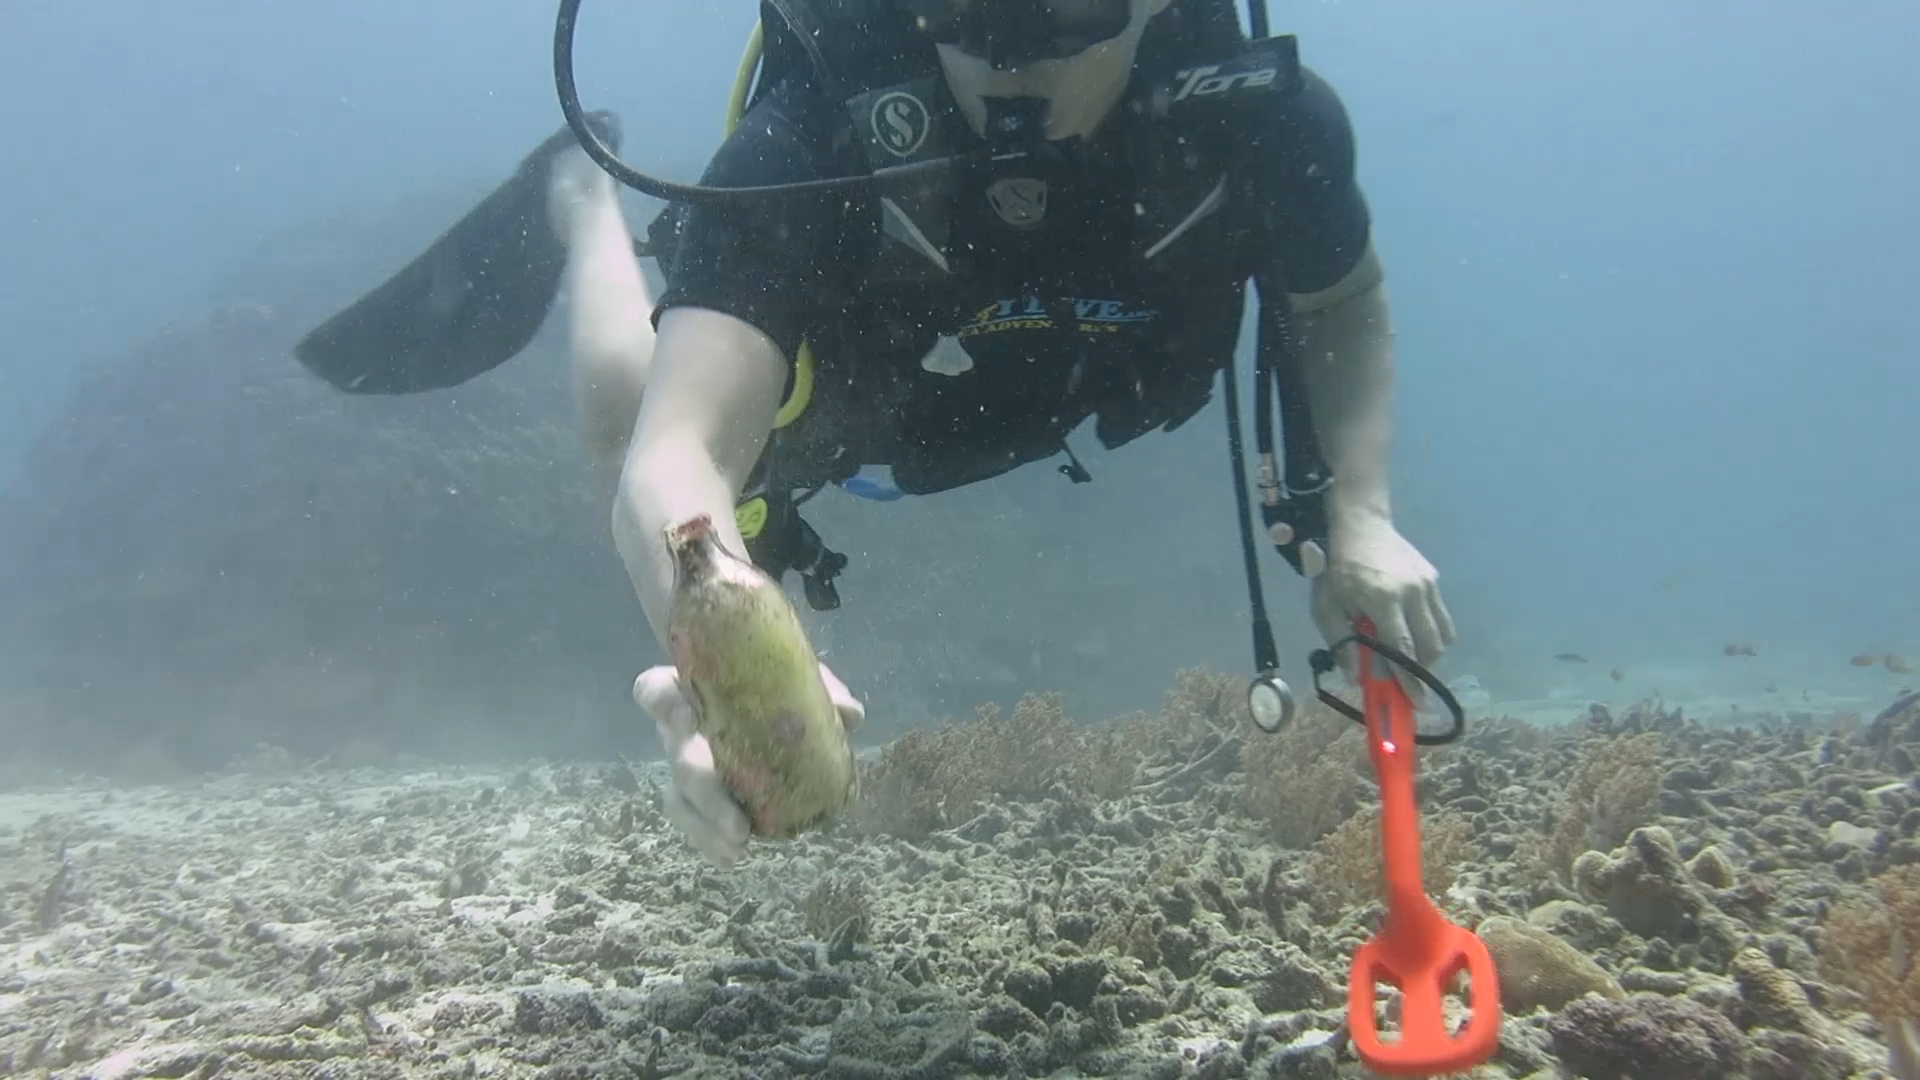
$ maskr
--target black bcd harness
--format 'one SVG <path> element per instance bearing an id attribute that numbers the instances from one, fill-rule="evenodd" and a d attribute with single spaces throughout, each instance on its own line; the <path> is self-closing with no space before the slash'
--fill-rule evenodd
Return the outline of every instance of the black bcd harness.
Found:
<path id="1" fill-rule="evenodd" d="M 809 79 L 812 90 L 843 104 L 850 135 L 862 143 L 874 183 L 902 202 L 933 197 L 925 179 L 945 168 L 978 166 L 931 137 L 903 155 L 880 127 L 878 103 L 889 95 L 908 95 L 922 106 L 941 97 L 931 45 L 917 38 L 902 9 L 887 0 L 761 0 L 763 51 L 747 109 L 796 72 Z M 1244 117 L 1267 114 L 1249 96 L 1277 104 L 1299 89 L 1302 80 L 1295 37 L 1269 34 L 1262 0 L 1248 0 L 1251 34 L 1242 30 L 1234 0 L 1182 0 L 1158 16 L 1142 41 L 1137 68 L 1162 75 L 1129 97 L 1130 107 L 1144 111 L 1156 136 L 1133 155 L 1143 188 L 1166 180 L 1168 136 L 1182 146 L 1233 146 L 1249 137 Z M 1313 428 L 1301 355 L 1283 270 L 1267 256 L 1246 263 L 1257 297 L 1254 409 L 1255 477 L 1262 530 L 1296 572 L 1312 573 L 1325 561 L 1327 537 L 1326 494 L 1333 481 Z M 812 607 L 824 610 L 840 605 L 835 578 L 847 566 L 847 557 L 829 549 L 796 510 L 819 486 L 794 492 L 764 482 L 764 458 L 760 486 L 742 498 L 761 500 L 753 558 L 776 577 L 796 570 Z M 1237 377 L 1230 356 L 1221 369 L 1233 484 L 1251 613 L 1256 683 L 1278 684 L 1278 653 L 1260 585 Z M 581 144 L 620 180 L 670 200 L 635 250 L 655 257 L 670 276 L 685 207 L 691 202 L 730 196 L 781 197 L 776 188 L 736 189 L 671 186 L 637 173 L 583 134 Z M 571 84 L 571 21 L 579 0 L 563 0 L 555 51 L 563 108 L 571 120 L 580 109 Z M 1077 483 L 1090 478 L 1071 452 L 1061 472 Z M 1177 279 L 1179 265 L 1170 259 L 1153 273 Z M 1232 184 L 1258 183 L 1242 169 L 1229 169 Z M 826 186 L 815 183 L 780 186 L 797 192 Z M 1275 442 L 1274 420 L 1281 422 L 1281 446 Z"/>

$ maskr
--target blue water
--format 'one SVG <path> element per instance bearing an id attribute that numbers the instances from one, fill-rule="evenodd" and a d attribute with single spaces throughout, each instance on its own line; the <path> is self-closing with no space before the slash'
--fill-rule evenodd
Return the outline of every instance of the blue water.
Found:
<path id="1" fill-rule="evenodd" d="M 1602 678 L 1609 667 L 1687 671 L 1699 685 L 1757 693 L 1782 678 L 1875 694 L 1898 679 L 1845 665 L 1853 652 L 1920 651 L 1920 501 L 1912 451 L 1920 337 L 1907 315 L 1920 217 L 1909 191 L 1920 156 L 1920 82 L 1909 73 L 1920 8 L 1884 0 L 1827 9 L 1777 1 L 1557 6 L 1481 0 L 1447 4 L 1276 3 L 1275 27 L 1301 33 L 1305 59 L 1333 81 L 1349 104 L 1395 305 L 1400 353 L 1395 495 L 1402 528 L 1439 566 L 1462 637 L 1447 666 L 1531 697 Z M 0 354 L 0 475 L 56 416 L 81 364 L 111 357 L 161 325 L 219 302 L 229 267 L 278 232 L 437 185 L 496 177 L 561 121 L 551 88 L 549 5 L 479 0 L 277 6 L 113 1 L 12 11 L 0 48 L 0 204 L 9 211 L 0 316 L 11 338 Z M 1051 556 L 1049 575 L 1084 574 L 1076 608 L 1040 608 L 1018 565 L 969 563 L 994 546 L 912 500 L 860 513 L 928 514 L 926 562 L 967 572 L 930 576 L 909 611 L 972 610 L 977 622 L 914 632 L 972 634 L 988 618 L 1014 650 L 1112 668 L 1116 700 L 1165 683 L 1160 658 L 1244 663 L 1246 628 L 1216 414 L 1180 432 L 1108 456 L 1082 449 L 1100 483 L 1068 492 L 1045 468 L 1001 487 L 1084 564 Z M 587 104 L 623 113 L 632 156 L 684 164 L 709 148 L 754 5 L 587 4 L 578 57 Z M 1298 633 L 1305 590 L 1274 558 L 1265 562 L 1277 618 Z M 1721 646 L 1754 641 L 1768 663 L 1729 667 Z M 1553 664 L 1561 650 L 1592 656 L 1588 671 Z"/>

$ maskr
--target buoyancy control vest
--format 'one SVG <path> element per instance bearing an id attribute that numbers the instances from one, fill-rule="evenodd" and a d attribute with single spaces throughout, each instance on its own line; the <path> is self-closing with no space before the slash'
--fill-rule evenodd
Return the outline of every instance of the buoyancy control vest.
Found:
<path id="1" fill-rule="evenodd" d="M 1296 40 L 1289 34 L 1248 42 L 1232 0 L 1178 0 L 1150 22 L 1135 61 L 1136 78 L 1120 107 L 1135 112 L 1126 150 L 1138 190 L 1140 244 L 1135 256 L 1152 279 L 1181 280 L 1192 268 L 1191 259 L 1204 257 L 1215 275 L 1224 260 L 1252 276 L 1270 254 L 1263 236 L 1244 228 L 1208 244 L 1182 243 L 1242 186 L 1258 183 L 1257 173 L 1234 169 L 1273 127 L 1273 113 L 1303 85 Z M 761 0 L 762 58 L 745 106 L 749 110 L 785 79 L 806 78 L 813 92 L 841 103 L 842 138 L 858 147 L 869 169 L 880 170 L 948 156 L 964 123 L 954 112 L 933 45 L 910 25 L 893 0 Z M 866 276 L 876 281 L 935 280 L 951 272 L 946 227 L 951 188 L 937 183 L 873 202 L 881 230 L 901 242 L 879 246 Z M 686 205 L 670 203 L 653 221 L 639 250 L 657 258 L 670 280 Z"/>
<path id="2" fill-rule="evenodd" d="M 1132 111 L 1125 150 L 1137 193 L 1136 278 L 1171 310 L 1196 278 L 1214 289 L 1225 276 L 1241 283 L 1267 275 L 1262 292 L 1274 284 L 1269 223 L 1243 213 L 1218 214 L 1228 204 L 1261 206 L 1257 146 L 1278 127 L 1274 117 L 1302 84 L 1296 40 L 1288 35 L 1249 41 L 1232 0 L 1177 0 L 1148 25 L 1135 62 L 1136 75 L 1119 108 Z M 876 170 L 951 154 L 952 140 L 972 133 L 955 113 L 933 45 L 915 30 L 892 0 L 762 0 L 762 53 L 754 84 L 744 103 L 748 111 L 784 79 L 806 78 L 810 91 L 838 104 L 841 137 Z M 832 578 L 847 564 L 800 517 L 796 508 L 824 483 L 846 479 L 783 441 L 778 430 L 741 499 L 738 516 L 755 562 L 777 576 L 792 568 L 801 574 L 811 606 L 824 609 L 839 605 Z M 933 183 L 870 201 L 883 237 L 861 275 L 877 284 L 936 283 L 952 273 L 947 227 L 952 188 Z M 1301 400 L 1288 409 L 1289 476 L 1325 477 Z M 685 207 L 670 204 L 653 222 L 641 250 L 657 257 L 670 281 Z M 1146 426 L 1177 427 L 1207 402 L 1210 369 L 1200 392 L 1167 413 L 1148 416 Z M 1285 301 L 1262 312 L 1262 336 L 1288 337 Z M 1274 471 L 1267 430 L 1263 424 L 1263 490 Z M 1078 482 L 1088 478 L 1077 460 L 1059 470 Z"/>

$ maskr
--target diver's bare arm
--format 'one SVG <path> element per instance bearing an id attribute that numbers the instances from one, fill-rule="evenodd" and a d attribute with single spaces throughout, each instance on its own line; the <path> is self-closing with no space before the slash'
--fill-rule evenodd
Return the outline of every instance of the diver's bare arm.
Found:
<path id="1" fill-rule="evenodd" d="M 733 517 L 734 503 L 767 440 L 786 383 L 787 361 L 776 344 L 756 327 L 727 314 L 691 307 L 674 307 L 661 316 L 655 353 L 614 505 L 612 521 L 614 540 L 650 624 L 665 649 L 667 603 L 673 582 L 673 567 L 664 544 L 663 529 L 701 514 L 710 516 L 724 545 L 744 558 L 746 551 Z"/>
<path id="2" fill-rule="evenodd" d="M 1351 524 L 1391 520 L 1389 463 L 1394 375 L 1393 328 L 1379 259 L 1370 247 L 1358 266 L 1333 288 L 1293 299 L 1299 315 L 1313 421 L 1335 481 L 1328 497 L 1329 526 L 1336 534 Z"/>

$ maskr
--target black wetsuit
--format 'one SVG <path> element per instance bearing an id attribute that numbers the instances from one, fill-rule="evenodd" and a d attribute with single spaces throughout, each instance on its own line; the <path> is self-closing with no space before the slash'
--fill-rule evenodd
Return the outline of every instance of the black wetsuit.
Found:
<path id="1" fill-rule="evenodd" d="M 755 559 L 774 573 L 806 565 L 794 552 L 791 494 L 848 477 L 863 465 L 887 465 L 902 492 L 930 493 L 977 481 L 1066 450 L 1065 437 L 1091 416 L 1107 448 L 1187 421 L 1209 400 L 1216 371 L 1231 360 L 1242 325 L 1246 282 L 1255 275 L 1277 276 L 1291 294 L 1315 293 L 1339 283 L 1363 259 L 1370 217 L 1355 178 L 1352 133 L 1338 94 L 1323 79 L 1303 70 L 1304 86 L 1280 107 L 1265 106 L 1257 138 L 1225 150 L 1230 166 L 1260 178 L 1253 187 L 1214 190 L 1208 174 L 1152 225 L 1141 205 L 1142 169 L 1128 129 L 1144 122 L 1126 103 L 1078 153 L 1070 184 L 1052 183 L 1037 223 L 1033 189 L 988 192 L 959 181 L 946 193 L 944 259 L 877 198 L 790 197 L 688 210 L 658 311 L 687 304 L 731 314 L 764 331 L 792 361 L 804 339 L 815 355 L 814 387 L 804 413 L 776 433 L 749 496 L 773 503 L 767 537 L 749 536 Z M 847 174 L 860 168 L 859 150 L 848 146 L 838 105 L 794 78 L 764 94 L 714 156 L 701 182 L 721 186 L 773 184 Z M 873 270 L 886 259 L 918 263 L 918 273 L 890 276 Z M 974 135 L 955 119 L 947 136 L 963 147 Z"/>

